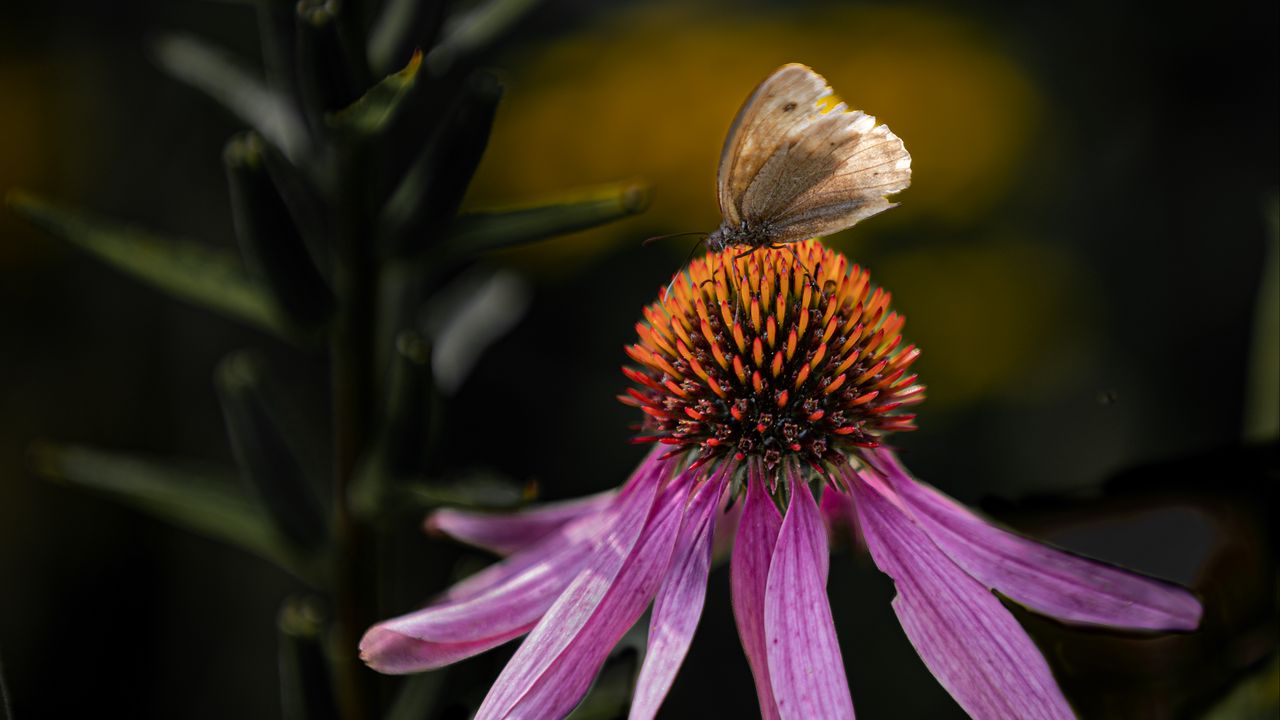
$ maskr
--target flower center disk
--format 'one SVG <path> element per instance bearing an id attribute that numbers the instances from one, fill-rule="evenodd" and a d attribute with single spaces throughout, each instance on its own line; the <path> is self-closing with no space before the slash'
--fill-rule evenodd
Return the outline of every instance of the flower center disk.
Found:
<path id="1" fill-rule="evenodd" d="M 902 342 L 903 317 L 889 309 L 890 294 L 871 285 L 868 272 L 815 240 L 742 254 L 742 248 L 729 248 L 694 261 L 677 278 L 669 292 L 644 310 L 644 320 L 636 325 L 639 341 L 625 349 L 636 365 L 622 368 L 634 384 L 620 400 L 645 412 L 637 441 L 676 445 L 678 451 L 702 448 L 706 457 L 760 458 L 770 469 L 789 456 L 819 467 L 842 462 L 861 448 L 877 448 L 888 433 L 915 429 L 915 415 L 904 411 L 924 399 L 924 387 L 909 370 L 920 350 Z"/>

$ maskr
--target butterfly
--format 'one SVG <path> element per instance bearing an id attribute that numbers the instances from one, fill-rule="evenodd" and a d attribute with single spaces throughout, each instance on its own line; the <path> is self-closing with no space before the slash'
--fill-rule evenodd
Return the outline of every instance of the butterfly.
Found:
<path id="1" fill-rule="evenodd" d="M 835 96 L 824 78 L 802 64 L 787 64 L 774 72 L 748 97 L 731 125 L 721 156 L 717 182 L 722 224 L 706 238 L 707 249 L 716 252 L 735 246 L 748 246 L 747 252 L 834 233 L 896 205 L 885 198 L 909 186 L 911 158 L 900 139 L 884 125 L 877 125 L 874 117 L 849 108 Z"/>

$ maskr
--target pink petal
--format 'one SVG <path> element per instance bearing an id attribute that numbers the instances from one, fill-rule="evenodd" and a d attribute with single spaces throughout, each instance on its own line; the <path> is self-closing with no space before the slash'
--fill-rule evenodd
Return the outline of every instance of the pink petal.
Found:
<path id="1" fill-rule="evenodd" d="M 630 712 L 630 720 L 653 719 L 670 688 L 689 648 L 704 605 L 712 553 L 712 539 L 721 497 L 732 468 L 725 466 L 716 478 L 705 481 L 686 512 L 667 573 L 655 601 L 650 623 L 648 649 L 638 678 Z"/>
<path id="2" fill-rule="evenodd" d="M 615 489 L 586 497 L 542 505 L 516 513 L 495 513 L 473 512 L 449 508 L 430 513 L 424 525 L 428 531 L 446 534 L 459 541 L 503 555 L 511 554 L 542 541 L 568 522 L 606 509 L 618 494 Z"/>
<path id="3" fill-rule="evenodd" d="M 782 522 L 780 514 L 765 491 L 763 474 L 759 466 L 754 463 L 749 466 L 747 490 L 736 540 L 731 557 L 731 585 L 733 610 L 741 642 L 755 680 L 762 720 L 776 720 L 779 715 L 769 671 L 764 631 L 765 592 L 771 559 Z"/>
<path id="4" fill-rule="evenodd" d="M 435 605 L 374 625 L 360 642 L 361 656 L 373 669 L 390 673 L 416 672 L 440 667 L 500 645 L 531 630 L 588 563 L 629 530 L 617 527 L 621 522 L 638 517 L 642 523 L 665 471 L 663 464 L 646 461 L 609 510 L 567 523 L 538 545 L 510 557 L 452 587 Z"/>
<path id="5" fill-rule="evenodd" d="M 894 490 L 916 516 L 916 520 L 951 559 L 982 584 L 1037 612 L 1065 621 L 1083 624 L 1154 630 L 1192 630 L 1198 626 L 1203 609 L 1197 599 L 1185 589 L 1086 558 L 1073 555 L 993 526 L 934 488 L 908 475 L 891 451 L 879 451 L 880 464 Z"/>
<path id="6" fill-rule="evenodd" d="M 851 539 L 856 544 L 858 539 L 856 516 L 851 495 L 836 489 L 829 485 L 824 485 L 819 506 L 828 526 L 833 542 L 843 538 Z"/>
<path id="7" fill-rule="evenodd" d="M 419 640 L 389 630 L 382 626 L 373 626 L 360 641 L 360 652 L 362 660 L 376 671 L 387 674 L 410 674 L 438 668 L 483 652 L 522 634 L 532 628 L 531 624 L 506 637 L 492 636 L 474 642 L 442 643 Z"/>
<path id="8" fill-rule="evenodd" d="M 905 633 L 931 672 L 972 718 L 1019 718 L 1029 720 L 1052 720 L 1074 717 L 1040 652 L 1009 612 L 992 593 L 955 564 L 906 513 L 861 478 L 853 481 L 858 517 L 869 550 L 878 568 L 893 578 L 898 594 L 892 604 Z"/>
<path id="9" fill-rule="evenodd" d="M 732 502 L 731 506 L 721 512 L 719 517 L 714 524 L 714 532 L 712 546 L 713 565 L 719 565 L 728 557 L 737 536 L 737 531 L 743 511 L 743 502 L 733 502 L 732 498 L 726 493 L 724 497 L 725 502 Z"/>
<path id="10" fill-rule="evenodd" d="M 854 718 L 854 712 L 826 590 L 829 560 L 826 529 L 820 511 L 806 482 L 797 474 L 790 473 L 791 499 L 773 552 L 765 592 L 764 623 L 769 671 L 780 717 L 801 720 Z"/>
<path id="11" fill-rule="evenodd" d="M 484 591 L 456 601 L 438 604 L 380 623 L 369 630 L 360 644 L 362 659 L 377 671 L 395 673 L 418 672 L 443 666 L 502 644 L 529 631 L 572 581 L 591 556 L 593 545 L 586 541 L 577 544 L 551 548 L 555 551 L 538 555 L 535 560 Z M 523 562 L 526 558 L 512 558 Z"/>
<path id="12" fill-rule="evenodd" d="M 602 541 L 617 518 L 624 499 L 640 489 L 654 490 L 649 485 L 665 476 L 670 466 L 660 459 L 663 453 L 655 449 L 645 458 L 604 511 L 597 514 L 588 514 L 567 522 L 538 544 L 514 554 L 507 559 L 455 584 L 440 597 L 439 601 L 456 601 L 479 595 L 536 565 L 543 563 L 545 558 L 568 552 L 569 556 L 555 561 L 567 565 L 570 560 L 580 560 L 579 569 L 589 556 L 574 551 L 584 543 L 591 543 L 592 549 Z"/>
<path id="13" fill-rule="evenodd" d="M 524 576 L 550 565 L 569 573 L 564 585 L 568 584 L 604 540 L 619 516 L 620 506 L 567 523 L 541 542 L 458 582 L 443 593 L 437 600 L 437 604 L 461 602 L 519 582 Z"/>
<path id="14" fill-rule="evenodd" d="M 601 565 L 584 570 L 523 643 L 494 684 L 476 716 L 476 720 L 496 720 L 500 718 L 556 718 L 565 716 L 581 699 L 614 645 L 645 611 L 668 567 L 691 483 L 686 474 L 669 484 L 657 501 L 638 541 L 633 541 L 622 553 L 618 566 L 613 566 L 614 555 L 599 559 Z"/>
<path id="15" fill-rule="evenodd" d="M 619 514 L 612 510 L 569 523 L 541 543 L 456 584 L 434 605 L 374 625 L 360 643 L 361 657 L 373 668 L 384 673 L 408 673 L 437 668 L 492 648 L 528 632 L 554 602 L 603 543 Z"/>

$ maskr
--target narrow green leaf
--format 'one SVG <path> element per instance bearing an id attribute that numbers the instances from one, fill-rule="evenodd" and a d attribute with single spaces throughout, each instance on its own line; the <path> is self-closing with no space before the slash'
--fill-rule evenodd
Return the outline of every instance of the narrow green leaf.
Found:
<path id="1" fill-rule="evenodd" d="M 366 136 L 376 135 L 389 124 L 415 86 L 422 61 L 421 52 L 415 52 L 406 67 L 384 78 L 353 103 L 329 117 L 329 124 L 340 130 Z"/>
<path id="2" fill-rule="evenodd" d="M 363 517 L 383 517 L 395 515 L 416 515 L 441 507 L 457 507 L 475 510 L 506 511 L 518 509 L 536 497 L 536 486 L 532 484 L 521 485 L 510 479 L 490 472 L 475 471 L 445 478 L 427 480 L 393 476 L 385 478 L 379 486 L 366 479 L 352 490 L 352 507 Z"/>
<path id="3" fill-rule="evenodd" d="M 314 598 L 295 597 L 286 600 L 282 605 L 277 620 L 279 635 L 279 663 L 282 715 L 285 720 L 337 720 L 339 715 L 331 680 L 331 675 L 324 648 L 324 619 L 318 603 Z"/>
<path id="4" fill-rule="evenodd" d="M 527 312 L 533 292 L 517 272 L 478 267 L 456 278 L 433 295 L 423 306 L 424 326 L 434 340 L 432 359 L 435 384 L 442 394 L 449 396 L 455 395 L 490 347 L 517 326 Z"/>
<path id="5" fill-rule="evenodd" d="M 305 126 L 292 105 L 282 96 L 266 86 L 258 75 L 225 52 L 195 37 L 186 35 L 166 35 L 156 41 L 153 48 L 158 63 L 173 77 L 201 90 L 282 149 L 295 162 L 304 155 L 309 141 Z"/>
<path id="6" fill-rule="evenodd" d="M 434 395 L 431 361 L 431 348 L 427 340 L 416 331 L 403 331 L 396 339 L 395 352 L 385 405 L 385 414 L 377 443 L 387 468 L 391 472 L 401 476 L 423 471 L 423 451 L 429 430 L 430 412 Z"/>
<path id="7" fill-rule="evenodd" d="M 322 566 L 315 559 L 303 555 L 274 530 L 261 509 L 241 492 L 231 471 L 192 462 L 146 458 L 102 451 L 80 446 L 41 444 L 31 450 L 33 466 L 43 476 L 94 490 L 178 526 L 209 538 L 229 543 L 274 563 L 302 579 L 314 584 L 320 579 Z"/>
<path id="8" fill-rule="evenodd" d="M 637 183 L 617 183 L 580 190 L 526 205 L 470 213 L 457 217 L 440 251 L 449 254 L 475 256 L 491 251 L 530 243 L 556 236 L 597 226 L 642 212 L 648 207 L 649 195 L 647 187 Z"/>
<path id="9" fill-rule="evenodd" d="M 424 470 L 425 450 L 428 444 L 429 422 L 435 393 L 431 364 L 431 349 L 428 342 L 417 331 L 401 331 L 396 339 L 381 420 L 370 450 L 362 460 L 358 474 L 350 490 L 352 506 L 363 516 L 379 515 L 384 504 L 390 502 L 395 493 L 390 485 L 397 480 L 421 474 Z"/>
<path id="10" fill-rule="evenodd" d="M 284 201 L 272 181 L 266 165 L 266 143 L 253 131 L 234 136 L 224 148 L 224 160 L 236 233 L 246 265 L 264 290 L 271 293 L 275 305 L 302 334 L 313 334 L 320 330 L 334 313 L 335 298 L 313 261 Z"/>
<path id="11" fill-rule="evenodd" d="M 329 221 L 329 211 L 314 181 L 271 143 L 263 143 L 263 159 L 267 171 L 288 210 L 295 226 L 301 234 L 313 261 L 321 271 L 322 276 L 328 276 L 331 262 L 332 230 Z"/>
<path id="12" fill-rule="evenodd" d="M 406 61 L 415 48 L 425 48 L 433 46 L 443 26 L 445 11 L 449 3 L 442 0 L 386 0 L 370 32 L 366 58 L 376 74 L 385 74 Z"/>
<path id="13" fill-rule="evenodd" d="M 397 487 L 397 502 L 423 510 L 446 506 L 485 510 L 508 510 L 517 508 L 533 499 L 536 488 L 532 485 L 522 486 L 511 479 L 491 472 L 475 471 L 446 479 L 429 482 L 404 482 Z"/>
<path id="14" fill-rule="evenodd" d="M 437 239 L 431 230 L 445 226 L 454 218 L 486 147 L 503 88 L 493 75 L 478 71 L 464 83 L 448 112 L 386 202 L 379 220 L 380 233 L 385 248 L 393 255 L 406 254 L 410 248 L 424 246 Z"/>
<path id="15" fill-rule="evenodd" d="M 530 10 L 538 4 L 540 0 L 483 0 L 460 14 L 449 18 L 445 25 L 443 39 L 428 53 L 427 62 L 433 75 L 443 75 L 460 59 L 481 52 L 518 23 Z"/>
<path id="16" fill-rule="evenodd" d="M 190 241 L 164 238 L 134 227 L 63 207 L 22 191 L 11 191 L 6 199 L 11 207 L 45 230 L 68 241 L 125 273 L 149 283 L 167 293 L 291 339 L 292 332 L 274 303 L 248 275 L 234 252 Z"/>
<path id="17" fill-rule="evenodd" d="M 289 100 L 294 107 L 298 106 L 296 75 L 294 68 L 296 59 L 293 34 L 294 14 L 293 3 L 280 0 L 254 1 L 257 18 L 257 33 L 260 38 L 263 73 L 267 86 Z"/>
<path id="18" fill-rule="evenodd" d="M 232 448 L 243 477 L 278 530 L 299 547 L 314 551 L 324 546 L 328 538 L 328 521 L 324 507 L 314 485 L 308 479 L 299 458 L 285 437 L 281 424 L 264 394 L 261 362 L 253 353 L 239 352 L 231 355 L 218 366 L 216 383 Z"/>

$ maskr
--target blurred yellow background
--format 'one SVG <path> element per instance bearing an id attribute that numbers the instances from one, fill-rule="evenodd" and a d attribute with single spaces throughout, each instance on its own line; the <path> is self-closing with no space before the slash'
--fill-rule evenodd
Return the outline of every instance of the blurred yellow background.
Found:
<path id="1" fill-rule="evenodd" d="M 580 270 L 600 253 L 625 251 L 652 234 L 712 230 L 719 224 L 715 190 L 717 163 L 729 124 L 750 91 L 777 66 L 798 61 L 814 67 L 849 105 L 872 114 L 902 137 L 913 158 L 913 185 L 896 197 L 902 206 L 869 220 L 829 241 L 858 260 L 869 242 L 886 261 L 873 268 L 873 279 L 891 289 L 908 315 L 907 335 L 926 350 L 920 367 L 930 385 L 930 412 L 1004 388 L 1019 396 L 1033 383 L 1043 391 L 1063 375 L 1042 371 L 1046 335 L 1061 339 L 1067 320 L 1068 292 L 1079 269 L 1066 251 L 1016 239 L 983 237 L 982 223 L 1026 170 L 1026 150 L 1045 111 L 1033 82 L 1002 49 L 998 38 L 965 18 L 927 7 L 826 6 L 804 15 L 779 11 L 735 15 L 730 5 L 663 3 L 631 6 L 588 28 L 519 54 L 504 70 L 508 91 L 468 203 L 474 207 L 622 177 L 640 177 L 654 186 L 651 209 L 639 218 L 508 253 L 507 261 L 552 280 Z M 675 267 L 694 240 L 673 240 L 659 245 Z M 924 249 L 911 237 L 950 236 L 950 241 Z"/>
<path id="2" fill-rule="evenodd" d="M 735 17 L 730 7 L 663 3 L 630 7 L 595 26 L 523 54 L 505 70 L 509 87 L 486 157 L 473 187 L 472 202 L 480 204 L 632 175 L 651 181 L 656 195 L 650 211 L 633 225 L 668 230 L 711 230 L 719 223 L 714 190 L 716 166 L 729 124 L 750 91 L 775 68 L 788 62 L 805 62 L 825 77 L 849 105 L 874 115 L 903 138 L 913 156 L 913 185 L 898 197 L 908 209 L 880 217 L 857 232 L 875 232 L 874 225 L 926 221 L 964 224 L 998 202 L 1016 177 L 1023 151 L 1042 110 L 1033 84 L 1001 50 L 998 41 L 965 19 L 925 8 L 824 7 L 806 15 L 758 13 Z M 625 234 L 612 229 L 592 234 L 590 243 L 577 236 L 525 253 L 527 262 L 561 266 L 566 257 L 590 252 L 607 237 L 626 243 Z"/>

